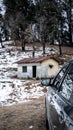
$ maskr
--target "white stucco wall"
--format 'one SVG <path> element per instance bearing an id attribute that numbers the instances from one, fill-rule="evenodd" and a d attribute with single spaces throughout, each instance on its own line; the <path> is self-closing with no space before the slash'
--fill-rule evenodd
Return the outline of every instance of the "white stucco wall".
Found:
<path id="1" fill-rule="evenodd" d="M 41 77 L 46 77 L 46 78 L 50 77 L 54 77 L 59 71 L 59 66 L 58 62 L 53 59 L 47 59 L 49 60 L 45 60 L 45 61 L 41 63 L 41 69 L 42 69 L 41 73 Z M 49 65 L 53 65 L 53 68 L 50 68 Z"/>
<path id="2" fill-rule="evenodd" d="M 27 69 L 27 73 L 23 73 L 22 70 L 22 66 L 24 65 L 19 64 L 18 67 L 18 77 L 21 78 L 25 77 L 26 78 L 28 74 L 28 67 Z M 30 68 L 29 67 L 29 69 L 30 69 Z M 30 71 L 29 70 L 29 72 L 30 72 Z"/>
<path id="3" fill-rule="evenodd" d="M 19 64 L 18 67 L 18 74 L 17 74 L 19 78 L 32 78 L 33 76 L 33 71 L 32 66 L 36 66 L 36 77 L 39 77 L 39 79 L 41 74 L 39 73 L 41 73 L 40 70 L 40 64 L 38 63 L 34 63 L 36 64 L 32 63 L 30 64 Z M 22 72 L 22 66 L 27 66 L 27 72 Z"/>
<path id="4" fill-rule="evenodd" d="M 41 78 L 45 77 L 49 77 L 46 75 L 49 73 L 47 72 L 48 68 L 47 65 L 41 65 L 41 69 L 40 67 L 41 71 Z"/>
<path id="5" fill-rule="evenodd" d="M 37 78 L 41 78 L 45 77 L 46 78 L 54 76 L 58 73 L 59 69 L 59 65 L 57 61 L 56 63 L 56 61 L 52 59 L 47 59 L 49 60 L 46 60 L 41 63 L 33 63 L 23 64 L 19 64 L 18 67 L 18 77 L 21 78 L 29 78 L 27 77 L 33 78 L 33 71 L 32 66 L 36 66 L 36 78 L 39 77 Z M 22 72 L 22 66 L 27 66 L 27 72 Z M 49 68 L 49 64 L 52 64 L 53 66 L 53 68 L 51 69 Z"/>
<path id="6" fill-rule="evenodd" d="M 41 65 L 40 63 L 37 67 L 36 73 L 37 71 L 36 76 L 39 78 L 41 78 Z"/>

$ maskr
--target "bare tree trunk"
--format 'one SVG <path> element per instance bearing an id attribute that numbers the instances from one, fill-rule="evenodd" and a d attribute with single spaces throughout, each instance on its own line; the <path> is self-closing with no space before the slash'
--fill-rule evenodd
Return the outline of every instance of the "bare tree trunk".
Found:
<path id="1" fill-rule="evenodd" d="M 32 55 L 33 59 L 35 56 L 35 51 L 34 42 L 32 45 L 33 50 Z"/>
<path id="2" fill-rule="evenodd" d="M 45 42 L 43 42 L 43 55 L 45 55 Z"/>
<path id="3" fill-rule="evenodd" d="M 1 39 L 0 38 L 1 47 L 4 48 L 4 46 Z"/>
<path id="4" fill-rule="evenodd" d="M 25 51 L 25 44 L 24 40 L 21 41 L 22 47 L 22 51 Z"/>
<path id="5" fill-rule="evenodd" d="M 26 50 L 24 48 L 24 44 L 22 40 L 22 51 Z"/>
<path id="6" fill-rule="evenodd" d="M 62 51 L 61 44 L 61 38 L 59 38 L 59 54 L 62 55 Z"/>

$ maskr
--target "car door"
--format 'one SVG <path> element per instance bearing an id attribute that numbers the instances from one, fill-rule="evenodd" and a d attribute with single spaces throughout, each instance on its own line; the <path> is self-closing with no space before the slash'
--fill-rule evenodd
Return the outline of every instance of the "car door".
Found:
<path id="1" fill-rule="evenodd" d="M 73 64 L 71 64 L 69 69 L 67 73 L 65 78 L 64 79 L 62 83 L 59 91 L 59 95 L 61 98 L 65 103 L 63 107 L 64 119 L 65 124 L 66 128 L 66 129 L 71 130 L 73 130 Z"/>
<path id="2" fill-rule="evenodd" d="M 49 86 L 48 91 L 46 97 L 46 102 L 47 106 L 46 104 L 47 108 L 47 116 L 51 126 L 51 129 L 55 130 L 53 129 L 55 128 L 61 130 L 63 129 L 64 130 L 63 127 L 64 129 L 64 123 L 62 119 L 63 119 L 63 114 L 61 109 L 61 105 L 62 106 L 66 103 L 64 102 L 63 101 L 60 97 L 59 98 L 58 91 L 60 87 L 61 82 L 62 83 L 64 78 L 66 75 L 68 68 L 68 66 L 64 66 L 60 71 L 54 80 L 51 86 Z"/>
<path id="3" fill-rule="evenodd" d="M 48 119 L 49 120 L 50 120 L 52 125 L 50 126 L 54 127 L 53 126 L 57 128 L 59 130 L 63 130 L 61 129 L 66 130 L 68 130 L 68 128 L 66 124 L 65 126 L 65 121 L 66 123 L 67 124 L 66 117 L 68 117 L 64 110 L 64 107 L 68 105 L 68 103 L 64 97 L 62 93 L 63 91 L 62 92 L 62 88 L 65 88 L 61 86 L 64 86 L 66 81 L 69 80 L 65 77 L 67 77 L 67 73 L 68 73 L 71 67 L 71 65 L 67 65 L 69 66 L 64 66 L 58 74 L 54 80 L 51 87 L 49 87 L 48 92 L 47 105 Z M 67 95 L 67 91 L 65 94 L 65 98 Z M 54 129 L 53 127 L 52 129 Z"/>

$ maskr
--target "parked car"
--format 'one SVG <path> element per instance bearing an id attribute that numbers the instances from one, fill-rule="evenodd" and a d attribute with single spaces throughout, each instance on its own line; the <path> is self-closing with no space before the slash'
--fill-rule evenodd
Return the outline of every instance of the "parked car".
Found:
<path id="1" fill-rule="evenodd" d="M 45 101 L 46 117 L 46 126 L 48 129 L 49 130 L 73 130 L 73 60 L 71 61 L 65 65 L 64 66 L 59 72 L 52 82 L 50 82 L 49 78 L 47 82 L 47 78 L 46 80 L 42 80 L 41 84 L 48 86 L 48 89 L 45 97 Z"/>

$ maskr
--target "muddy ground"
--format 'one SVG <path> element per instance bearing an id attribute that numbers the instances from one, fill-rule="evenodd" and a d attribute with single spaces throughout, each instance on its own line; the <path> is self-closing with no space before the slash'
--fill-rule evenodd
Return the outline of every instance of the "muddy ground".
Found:
<path id="1" fill-rule="evenodd" d="M 25 103 L 21 103 L 16 105 L 5 107 L 0 108 L 0 130 L 46 130 L 45 125 L 45 102 L 44 104 L 45 97 L 41 97 L 38 99 L 36 99 L 32 101 Z"/>

